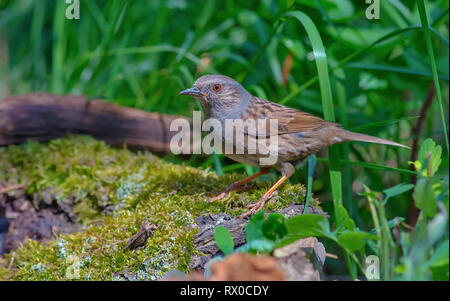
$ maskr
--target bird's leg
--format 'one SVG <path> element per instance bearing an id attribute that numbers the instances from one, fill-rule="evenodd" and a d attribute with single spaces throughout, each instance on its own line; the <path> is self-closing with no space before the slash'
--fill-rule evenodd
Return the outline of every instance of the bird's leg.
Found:
<path id="1" fill-rule="evenodd" d="M 248 216 L 252 215 L 262 209 L 266 201 L 271 197 L 273 193 L 284 181 L 288 179 L 288 177 L 286 176 L 282 176 L 263 196 L 262 195 L 258 202 L 247 207 L 251 208 L 250 210 L 240 216 L 240 218 L 244 218 Z"/>
<path id="2" fill-rule="evenodd" d="M 235 182 L 228 187 L 225 191 L 218 195 L 210 199 L 209 202 L 217 201 L 218 200 L 222 199 L 228 195 L 231 191 L 240 190 L 246 190 L 241 188 L 241 186 L 262 175 L 267 174 L 270 170 L 270 168 L 261 168 L 260 171 L 248 177 L 241 180 Z"/>
<path id="3" fill-rule="evenodd" d="M 293 165 L 291 163 L 287 162 L 283 162 L 282 164 L 281 162 L 281 171 L 282 177 L 260 198 L 258 202 L 246 207 L 251 208 L 251 209 L 245 213 L 240 216 L 240 218 L 244 218 L 253 214 L 261 210 L 263 207 L 265 203 L 273 194 L 276 189 L 293 174 L 295 170 Z"/>

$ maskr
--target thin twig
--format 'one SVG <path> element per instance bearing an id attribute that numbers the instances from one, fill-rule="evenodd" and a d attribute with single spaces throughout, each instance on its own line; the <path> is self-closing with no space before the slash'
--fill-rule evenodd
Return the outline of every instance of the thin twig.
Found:
<path id="1" fill-rule="evenodd" d="M 22 184 L 15 184 L 17 185 L 13 185 L 5 187 L 1 189 L 0 190 L 0 194 L 7 193 L 7 192 L 15 190 L 24 188 L 26 186 Z"/>
<path id="2" fill-rule="evenodd" d="M 328 253 L 326 253 L 326 257 L 336 259 L 338 259 L 338 256 L 334 254 Z"/>
<path id="3" fill-rule="evenodd" d="M 12 266 L 13 265 L 16 254 L 16 253 L 14 250 L 10 261 L 10 262 L 8 266 L 8 270 L 11 270 Z"/>

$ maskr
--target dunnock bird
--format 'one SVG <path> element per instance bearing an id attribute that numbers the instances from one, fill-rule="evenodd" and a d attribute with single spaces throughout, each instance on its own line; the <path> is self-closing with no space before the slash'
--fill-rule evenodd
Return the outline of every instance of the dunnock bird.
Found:
<path id="1" fill-rule="evenodd" d="M 268 154 L 257 152 L 253 154 L 248 153 L 240 154 L 224 154 L 229 158 L 242 163 L 261 167 L 259 172 L 244 179 L 234 183 L 222 193 L 210 200 L 213 201 L 222 199 L 231 191 L 238 190 L 241 186 L 258 177 L 269 172 L 273 166 L 283 175 L 266 193 L 262 195 L 258 202 L 248 207 L 252 208 L 240 217 L 246 217 L 262 209 L 265 202 L 282 183 L 294 173 L 294 167 L 297 162 L 318 151 L 331 145 L 351 141 L 359 141 L 391 145 L 409 148 L 398 143 L 375 137 L 356 133 L 345 130 L 339 124 L 326 121 L 310 114 L 259 98 L 251 94 L 241 85 L 232 78 L 221 75 L 205 75 L 196 80 L 193 87 L 180 92 L 180 94 L 193 96 L 200 102 L 206 119 L 213 118 L 224 124 L 227 119 L 277 120 L 279 126 L 269 135 L 277 135 L 278 143 L 278 156 L 276 162 L 269 166 L 262 166 L 259 159 Z M 258 133 L 246 133 L 247 138 Z"/>

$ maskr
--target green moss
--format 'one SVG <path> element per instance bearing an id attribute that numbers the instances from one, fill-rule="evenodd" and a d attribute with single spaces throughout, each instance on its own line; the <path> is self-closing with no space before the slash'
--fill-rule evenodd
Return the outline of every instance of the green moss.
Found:
<path id="1" fill-rule="evenodd" d="M 46 144 L 32 142 L 0 149 L 0 181 L 7 181 L 11 184 L 25 184 L 29 193 L 39 192 L 50 188 L 59 200 L 69 200 L 76 204 L 74 211 L 85 226 L 82 231 L 68 235 L 61 235 L 58 239 L 42 244 L 28 239 L 14 254 L 7 254 L 0 262 L 0 279 L 31 280 L 65 280 L 75 268 L 79 266 L 79 279 L 90 280 L 104 280 L 117 279 L 113 274 L 127 268 L 134 273 L 138 273 L 138 278 L 152 280 L 174 268 L 187 271 L 190 258 L 195 251 L 192 239 L 196 232 L 194 218 L 203 213 L 218 213 L 225 212 L 235 215 L 242 213 L 246 204 L 257 200 L 271 183 L 259 183 L 258 188 L 246 193 L 234 193 L 221 202 L 208 203 L 207 199 L 244 176 L 230 173 L 220 177 L 214 173 L 182 165 L 169 164 L 147 152 L 134 153 L 125 149 L 115 149 L 84 135 L 53 140 Z M 159 228 L 148 241 L 146 247 L 133 252 L 121 252 L 127 240 L 137 232 L 144 220 L 149 220 Z M 283 207 L 294 201 L 303 201 L 305 190 L 303 185 L 282 185 L 278 198 L 267 203 L 265 211 Z M 106 216 L 102 210 L 109 206 L 113 214 Z M 13 255 L 14 259 L 12 267 L 7 269 Z"/>

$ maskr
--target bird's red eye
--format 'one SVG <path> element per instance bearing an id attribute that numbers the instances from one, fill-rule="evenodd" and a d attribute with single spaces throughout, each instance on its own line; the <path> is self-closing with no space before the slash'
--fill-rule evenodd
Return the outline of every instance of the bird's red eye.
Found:
<path id="1" fill-rule="evenodd" d="M 220 92 L 222 88 L 223 87 L 219 84 L 213 84 L 212 89 L 216 92 Z"/>

